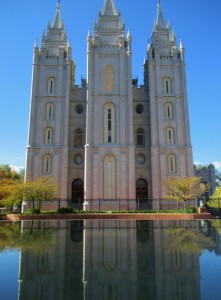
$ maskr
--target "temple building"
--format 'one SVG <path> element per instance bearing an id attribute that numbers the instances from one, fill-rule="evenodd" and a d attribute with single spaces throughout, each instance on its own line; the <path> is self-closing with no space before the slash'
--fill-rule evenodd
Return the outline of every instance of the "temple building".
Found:
<path id="1" fill-rule="evenodd" d="M 142 201 L 164 199 L 165 191 L 162 180 L 175 176 L 193 176 L 192 146 L 191 148 L 186 77 L 185 50 L 182 40 L 177 47 L 176 36 L 170 25 L 165 23 L 160 1 L 157 6 L 157 17 L 148 46 L 143 67 L 144 72 L 143 85 L 138 86 L 137 80 L 132 77 L 132 37 L 130 31 L 125 34 L 125 25 L 120 11 L 116 9 L 114 0 L 104 0 L 103 10 L 98 12 L 98 16 L 94 24 L 93 34 L 89 31 L 87 37 L 87 78 L 83 79 L 81 86 L 76 85 L 75 71 L 77 64 L 72 57 L 72 50 L 61 16 L 61 6 L 58 2 L 54 19 L 42 36 L 41 47 L 36 43 L 34 47 L 30 117 L 29 137 L 27 152 L 26 179 L 32 179 L 43 176 L 52 177 L 58 183 L 59 197 L 64 200 L 84 201 L 84 209 L 90 207 L 90 201 L 119 199 L 123 201 L 130 201 L 129 208 L 133 208 L 138 198 Z"/>

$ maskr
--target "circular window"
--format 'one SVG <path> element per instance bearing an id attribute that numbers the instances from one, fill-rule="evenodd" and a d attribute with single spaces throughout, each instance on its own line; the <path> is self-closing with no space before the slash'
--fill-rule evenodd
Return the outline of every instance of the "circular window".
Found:
<path id="1" fill-rule="evenodd" d="M 77 106 L 76 104 L 75 111 L 77 114 L 82 114 L 83 112 L 83 105 L 79 104 Z"/>
<path id="2" fill-rule="evenodd" d="M 78 165 L 82 163 L 83 159 L 83 157 L 79 154 L 78 154 L 74 156 L 74 162 Z"/>
<path id="3" fill-rule="evenodd" d="M 137 162 L 140 164 L 144 164 L 145 160 L 145 156 L 143 154 L 139 154 L 137 157 Z"/>
<path id="4" fill-rule="evenodd" d="M 143 105 L 139 104 L 136 106 L 136 113 L 138 114 L 142 114 L 144 110 L 144 109 Z"/>

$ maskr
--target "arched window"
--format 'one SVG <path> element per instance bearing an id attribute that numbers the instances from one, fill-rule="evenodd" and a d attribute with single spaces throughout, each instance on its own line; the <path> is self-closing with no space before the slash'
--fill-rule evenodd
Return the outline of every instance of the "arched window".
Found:
<path id="1" fill-rule="evenodd" d="M 176 173 L 176 160 L 175 155 L 171 154 L 168 156 L 168 172 L 171 173 Z"/>
<path id="2" fill-rule="evenodd" d="M 83 145 L 83 133 L 82 129 L 76 129 L 75 132 L 75 138 L 74 143 L 75 147 L 82 147 Z"/>
<path id="3" fill-rule="evenodd" d="M 114 103 L 107 103 L 104 108 L 104 143 L 115 143 L 115 108 L 113 104 Z"/>
<path id="4" fill-rule="evenodd" d="M 167 128 L 166 135 L 166 143 L 169 145 L 171 145 L 175 143 L 174 136 L 174 132 L 173 128 Z"/>
<path id="5" fill-rule="evenodd" d="M 49 77 L 48 80 L 47 90 L 48 94 L 54 94 L 55 92 L 55 78 L 53 77 Z"/>
<path id="6" fill-rule="evenodd" d="M 171 94 L 172 93 L 171 80 L 169 77 L 165 77 L 167 78 L 164 78 L 164 93 L 167 94 Z"/>
<path id="7" fill-rule="evenodd" d="M 106 92 L 110 92 L 114 91 L 114 70 L 112 65 L 107 65 L 105 69 L 105 88 Z"/>
<path id="8" fill-rule="evenodd" d="M 147 180 L 142 179 L 138 179 L 136 182 L 136 197 L 137 201 L 139 199 L 140 202 L 143 202 L 148 201 L 148 185 L 146 181 Z"/>
<path id="9" fill-rule="evenodd" d="M 50 174 L 51 172 L 51 155 L 48 154 L 44 156 L 43 161 L 43 173 L 46 174 Z"/>
<path id="10" fill-rule="evenodd" d="M 47 103 L 46 108 L 46 120 L 53 120 L 54 116 L 54 104 L 50 102 L 51 103 Z"/>
<path id="11" fill-rule="evenodd" d="M 49 145 L 51 145 L 53 142 L 53 132 L 52 128 L 47 128 L 45 129 L 44 140 L 44 144 Z"/>
<path id="12" fill-rule="evenodd" d="M 165 113 L 166 119 L 173 119 L 173 107 L 171 103 L 166 103 L 165 108 Z"/>
<path id="13" fill-rule="evenodd" d="M 115 192 L 116 186 L 116 181 L 115 168 L 116 170 L 115 162 L 115 158 L 111 155 L 109 155 L 105 157 L 104 162 L 104 199 L 114 199 L 116 196 L 116 190 Z"/>
<path id="14" fill-rule="evenodd" d="M 143 129 L 138 129 L 137 132 L 137 146 L 145 146 L 144 131 Z"/>

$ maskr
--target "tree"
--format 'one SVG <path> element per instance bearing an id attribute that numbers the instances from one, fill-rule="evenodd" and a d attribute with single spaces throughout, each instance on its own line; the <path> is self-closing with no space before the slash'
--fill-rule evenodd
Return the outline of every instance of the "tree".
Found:
<path id="1" fill-rule="evenodd" d="M 19 181 L 15 182 L 14 180 L 9 179 L 5 179 L 5 185 L 2 185 L 2 194 L 1 193 L 1 187 L 0 190 L 0 195 L 2 195 L 2 199 L 2 204 L 10 208 L 15 204 L 20 205 L 23 200 L 32 201 L 32 208 L 35 212 L 35 203 L 38 202 L 38 207 L 40 210 L 42 201 L 50 201 L 56 199 L 57 193 L 57 186 L 53 180 L 45 177 L 40 177 L 35 180 L 31 181 L 27 181 L 23 183 Z"/>
<path id="2" fill-rule="evenodd" d="M 0 167 L 0 177 L 3 178 L 11 178 L 12 176 L 11 170 L 12 171 L 9 165 L 7 164 L 1 164 Z"/>
<path id="3" fill-rule="evenodd" d="M 27 181 L 23 184 L 22 188 L 17 191 L 14 196 L 14 200 L 17 196 L 17 198 L 28 201 L 32 201 L 32 208 L 34 212 L 35 210 L 35 203 L 38 202 L 38 208 L 41 209 L 41 205 L 42 201 L 52 201 L 56 199 L 57 197 L 57 187 L 54 181 L 53 180 L 46 177 L 40 177 L 35 180 L 31 181 Z"/>
<path id="4" fill-rule="evenodd" d="M 19 176 L 19 180 L 23 182 L 24 182 L 25 172 L 25 170 L 23 169 L 21 169 L 18 174 Z"/>
<path id="5" fill-rule="evenodd" d="M 208 206 L 214 208 L 219 208 L 220 210 L 221 206 L 221 187 L 217 187 L 214 194 L 211 197 L 210 195 L 210 199 L 207 203 Z"/>
<path id="6" fill-rule="evenodd" d="M 208 165 L 196 164 L 195 166 L 197 171 L 200 171 L 204 168 L 208 168 Z"/>
<path id="7" fill-rule="evenodd" d="M 23 169 L 18 172 L 17 172 L 13 169 L 7 164 L 1 164 L 0 167 L 0 180 L 2 179 L 9 178 L 15 180 L 25 181 L 24 180 L 24 171 Z"/>
<path id="8" fill-rule="evenodd" d="M 163 181 L 163 185 L 168 189 L 168 195 L 166 195 L 166 199 L 174 201 L 184 202 L 184 206 L 186 209 L 186 201 L 193 200 L 203 194 L 207 191 L 208 191 L 209 185 L 207 184 L 202 184 L 201 179 L 202 178 L 196 177 L 174 177 Z"/>
<path id="9" fill-rule="evenodd" d="M 12 195 L 16 193 L 18 189 L 22 186 L 22 183 L 18 180 L 14 180 L 10 178 L 2 178 L 4 179 L 0 179 L 0 206 L 6 206 L 9 210 L 13 205 L 14 204 L 19 204 L 17 200 L 13 201 L 13 203 L 12 203 L 9 201 L 8 200 Z"/>

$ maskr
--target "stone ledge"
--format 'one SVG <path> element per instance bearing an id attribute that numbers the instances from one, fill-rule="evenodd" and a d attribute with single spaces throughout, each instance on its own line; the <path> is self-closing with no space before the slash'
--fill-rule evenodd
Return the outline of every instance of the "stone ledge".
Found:
<path id="1" fill-rule="evenodd" d="M 118 213 L 111 214 L 84 214 L 68 214 L 60 215 L 62 214 L 50 215 L 34 215 L 12 214 L 8 214 L 6 217 L 7 220 L 12 221 L 21 221 L 28 220 L 26 221 L 39 220 L 84 220 L 88 219 L 103 220 L 107 219 L 112 220 L 168 220 L 199 220 L 203 219 L 205 220 L 212 219 L 211 213 L 191 214 L 180 214 L 152 213 L 154 214 L 148 213 L 143 213 L 132 214 L 134 213 L 126 214 L 127 213 L 122 214 Z"/>

